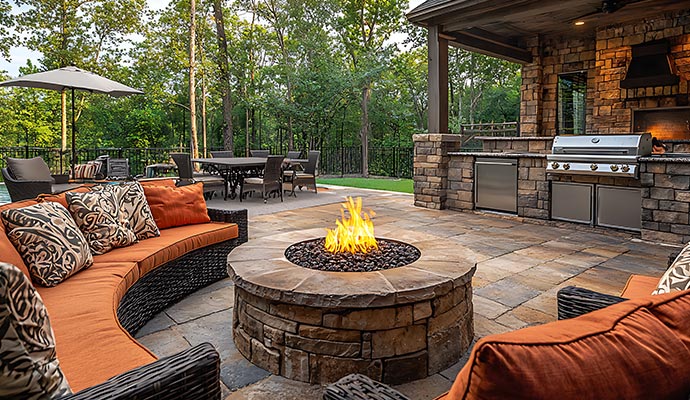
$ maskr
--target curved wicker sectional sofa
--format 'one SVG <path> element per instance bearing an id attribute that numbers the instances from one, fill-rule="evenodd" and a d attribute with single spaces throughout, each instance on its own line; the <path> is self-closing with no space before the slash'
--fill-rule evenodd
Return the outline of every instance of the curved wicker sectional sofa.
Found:
<path id="1" fill-rule="evenodd" d="M 93 266 L 76 274 L 55 287 L 36 287 L 48 310 L 55 336 L 57 353 L 61 368 L 75 394 L 67 398 L 80 399 L 106 398 L 111 399 L 151 398 L 182 399 L 220 398 L 218 352 L 209 344 L 203 344 L 160 360 L 132 337 L 148 320 L 168 306 L 200 288 L 227 277 L 226 257 L 233 248 L 247 241 L 247 210 L 220 210 L 208 209 L 212 222 L 162 229 L 160 237 L 143 240 L 129 247 L 119 248 L 95 257 Z M 0 261 L 16 265 L 28 275 L 26 267 L 7 237 L 0 220 Z M 29 200 L 0 206 L 0 210 L 31 205 L 37 201 Z"/>

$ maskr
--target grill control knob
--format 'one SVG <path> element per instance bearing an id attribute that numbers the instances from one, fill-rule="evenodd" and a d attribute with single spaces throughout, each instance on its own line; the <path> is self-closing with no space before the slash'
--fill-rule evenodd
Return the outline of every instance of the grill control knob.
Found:
<path id="1" fill-rule="evenodd" d="M 565 170 L 569 170 L 570 168 L 570 164 L 568 163 L 564 163 L 563 165 L 563 169 Z"/>
<path id="2" fill-rule="evenodd" d="M 598 169 L 598 165 L 594 163 L 593 162 L 590 166 L 590 168 L 592 171 L 596 171 Z"/>
<path id="3" fill-rule="evenodd" d="M 623 165 L 621 168 L 622 172 L 625 172 L 626 173 L 630 171 L 630 167 L 627 165 Z"/>
<path id="4" fill-rule="evenodd" d="M 618 171 L 619 167 L 617 165 L 613 164 L 610 167 L 611 171 L 615 172 Z"/>
<path id="5" fill-rule="evenodd" d="M 558 169 L 560 165 L 559 164 L 558 162 L 552 162 L 551 167 L 554 169 Z"/>

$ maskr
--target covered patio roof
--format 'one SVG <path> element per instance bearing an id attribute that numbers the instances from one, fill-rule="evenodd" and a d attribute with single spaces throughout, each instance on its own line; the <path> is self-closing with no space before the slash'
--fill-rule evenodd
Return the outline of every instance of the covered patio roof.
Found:
<path id="1" fill-rule="evenodd" d="M 539 35 L 561 35 L 569 37 L 593 37 L 597 27 L 643 19 L 666 12 L 687 9 L 689 4 L 685 1 L 671 0 L 567 0 L 522 0 L 508 1 L 486 0 L 428 0 L 407 14 L 408 20 L 417 25 L 427 27 L 437 26 L 439 36 L 447 40 L 449 44 L 472 51 L 524 64 L 532 62 L 532 55 L 524 45 L 525 39 Z"/>

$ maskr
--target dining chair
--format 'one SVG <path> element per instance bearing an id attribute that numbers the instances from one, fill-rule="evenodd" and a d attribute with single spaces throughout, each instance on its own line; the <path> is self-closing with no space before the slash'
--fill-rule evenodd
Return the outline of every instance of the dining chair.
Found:
<path id="1" fill-rule="evenodd" d="M 219 176 L 206 173 L 194 173 L 191 158 L 190 153 L 170 153 L 170 156 L 177 166 L 179 176 L 179 180 L 176 186 L 184 186 L 199 182 L 203 184 L 204 196 L 208 201 L 212 198 L 216 190 L 227 190 L 224 180 Z"/>
<path id="2" fill-rule="evenodd" d="M 234 156 L 233 152 L 231 151 L 212 151 L 210 152 L 213 158 L 233 158 Z"/>
<path id="3" fill-rule="evenodd" d="M 264 203 L 267 203 L 268 195 L 272 192 L 278 192 L 282 203 L 283 201 L 282 178 L 281 179 L 282 168 L 282 164 L 285 157 L 281 155 L 269 155 L 264 170 L 263 176 L 259 177 L 244 177 L 240 183 L 240 203 L 243 199 L 246 191 L 261 191 Z"/>
<path id="4" fill-rule="evenodd" d="M 292 175 L 292 181 L 293 193 L 295 187 L 300 187 L 300 191 L 303 186 L 309 187 L 310 185 L 314 187 L 314 192 L 317 193 L 316 178 L 316 172 L 320 156 L 320 151 L 308 151 L 307 164 L 303 164 L 303 171 L 294 171 Z"/>
<path id="5" fill-rule="evenodd" d="M 250 153 L 251 157 L 255 157 L 266 158 L 269 156 L 270 152 L 269 150 L 250 150 Z"/>
<path id="6" fill-rule="evenodd" d="M 299 159 L 301 154 L 301 151 L 288 151 L 286 157 L 288 159 Z"/>

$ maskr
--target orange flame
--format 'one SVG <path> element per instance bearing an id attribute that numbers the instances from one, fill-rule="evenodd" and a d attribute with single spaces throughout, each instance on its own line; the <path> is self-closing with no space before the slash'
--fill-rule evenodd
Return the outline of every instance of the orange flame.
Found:
<path id="1" fill-rule="evenodd" d="M 348 197 L 341 211 L 341 220 L 336 220 L 337 229 L 327 229 L 327 235 L 325 239 L 325 246 L 326 250 L 332 253 L 344 252 L 357 253 L 365 253 L 379 248 L 374 235 L 374 225 L 367 213 L 362 213 L 362 198 L 357 198 L 356 203 L 352 197 Z M 345 210 L 348 210 L 349 218 L 346 217 Z M 374 216 L 373 210 L 369 213 Z"/>

